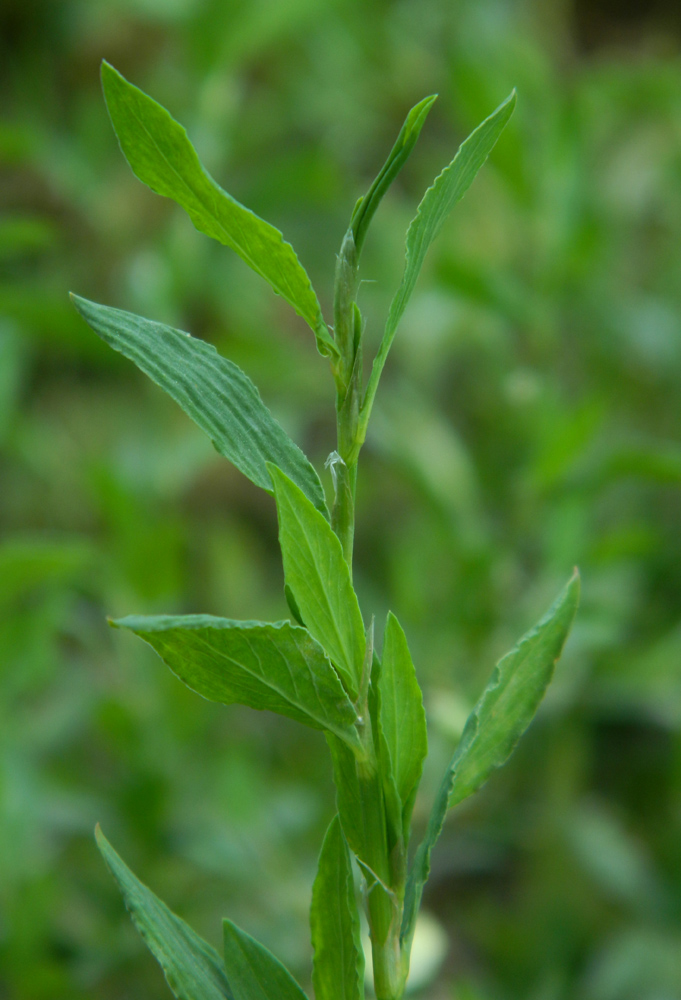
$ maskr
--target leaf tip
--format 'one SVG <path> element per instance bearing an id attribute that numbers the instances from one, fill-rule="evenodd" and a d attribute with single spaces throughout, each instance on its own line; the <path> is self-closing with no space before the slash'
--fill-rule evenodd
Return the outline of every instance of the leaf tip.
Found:
<path id="1" fill-rule="evenodd" d="M 106 96 L 107 83 L 121 77 L 121 74 L 117 71 L 113 65 L 109 63 L 106 59 L 102 59 L 100 66 L 100 77 L 104 91 Z"/>
<path id="2" fill-rule="evenodd" d="M 581 575 L 578 567 L 575 566 L 571 577 L 567 586 L 570 590 L 574 592 L 575 602 L 575 606 L 579 603 L 581 592 Z"/>

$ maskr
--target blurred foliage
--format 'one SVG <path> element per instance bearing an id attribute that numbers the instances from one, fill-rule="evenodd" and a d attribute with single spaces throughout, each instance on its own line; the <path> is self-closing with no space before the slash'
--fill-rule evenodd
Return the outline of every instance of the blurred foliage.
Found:
<path id="1" fill-rule="evenodd" d="M 227 465 L 172 403 L 92 334 L 66 301 L 67 290 L 173 323 L 211 341 L 248 371 L 281 421 L 320 466 L 333 445 L 332 385 L 309 331 L 233 254 L 196 233 L 182 213 L 137 183 L 117 150 L 99 91 L 98 64 L 105 57 L 181 119 L 212 172 L 234 195 L 281 228 L 309 269 L 327 310 L 334 257 L 352 207 L 390 146 L 408 107 L 428 92 L 441 93 L 414 157 L 381 207 L 367 242 L 361 300 L 372 342 L 400 276 L 404 231 L 425 186 L 451 157 L 460 138 L 517 86 L 519 109 L 495 152 L 433 249 L 386 373 L 360 475 L 357 580 L 365 608 L 400 614 L 426 691 L 433 737 L 418 816 L 426 816 L 432 791 L 493 662 L 545 608 L 577 562 L 584 576 L 583 607 L 544 710 L 503 773 L 449 819 L 424 903 L 448 930 L 450 954 L 428 996 L 476 1000 L 669 1000 L 681 996 L 681 282 L 681 67 L 678 19 L 665 4 L 434 0 L 5 0 L 0 13 L 0 651 L 0 994 L 10 1000 L 162 998 L 168 989 L 129 923 L 91 839 L 97 819 L 139 875 L 216 945 L 224 913 L 278 951 L 308 986 L 307 908 L 318 848 L 334 803 L 322 738 L 283 720 L 202 702 L 185 690 L 139 642 L 106 629 L 106 614 L 202 611 L 246 618 L 286 618 L 273 503 Z"/>

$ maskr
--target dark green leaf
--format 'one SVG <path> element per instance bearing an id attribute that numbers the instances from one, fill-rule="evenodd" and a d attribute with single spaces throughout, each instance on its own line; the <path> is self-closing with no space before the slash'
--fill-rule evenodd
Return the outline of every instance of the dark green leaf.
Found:
<path id="1" fill-rule="evenodd" d="M 394 777 L 402 808 L 402 820 L 405 839 L 409 828 L 410 815 L 427 751 L 427 739 L 426 722 L 421 690 L 418 683 L 404 632 L 393 614 L 388 614 L 379 679 L 381 729 L 385 738 Z"/>
<path id="2" fill-rule="evenodd" d="M 224 955 L 228 981 L 235 1000 L 308 1000 L 305 994 L 282 963 L 265 947 L 228 920 L 224 920 Z"/>
<path id="3" fill-rule="evenodd" d="M 302 618 L 310 632 L 326 651 L 340 674 L 346 688 L 353 700 L 357 698 L 365 653 L 365 634 L 359 606 L 339 540 L 328 523 L 296 484 L 277 467 L 270 465 L 279 519 L 279 534 L 286 582 L 293 593 Z"/>
<path id="4" fill-rule="evenodd" d="M 123 153 L 137 177 L 154 191 L 175 201 L 184 208 L 199 231 L 230 247 L 272 286 L 275 292 L 286 299 L 315 332 L 319 349 L 324 354 L 335 353 L 335 347 L 323 320 L 319 303 L 307 275 L 290 244 L 285 242 L 280 232 L 234 199 L 219 186 L 203 167 L 183 127 L 159 104 L 129 82 L 108 63 L 102 62 L 102 81 L 109 114 Z"/>
<path id="5" fill-rule="evenodd" d="M 423 889 L 429 873 L 432 849 L 441 832 L 447 810 L 475 792 L 488 778 L 493 770 L 503 765 L 533 718 L 548 686 L 575 616 L 579 601 L 580 580 L 577 571 L 546 614 L 495 667 L 487 687 L 468 719 L 459 744 L 445 775 L 435 802 L 424 839 L 417 851 L 407 885 L 402 930 L 402 939 L 410 943 Z"/>
<path id="6" fill-rule="evenodd" d="M 174 328 L 72 295 L 74 305 L 96 333 L 114 349 L 131 360 L 158 385 L 168 393 L 211 438 L 218 452 L 227 458 L 254 483 L 271 493 L 272 486 L 267 467 L 268 462 L 276 463 L 301 488 L 317 509 L 328 515 L 323 490 L 315 470 L 303 453 L 288 436 L 263 403 L 255 386 L 235 364 L 221 357 L 213 346 Z"/>
<path id="7" fill-rule="evenodd" d="M 415 286 L 428 249 L 439 233 L 450 211 L 466 192 L 490 153 L 514 110 L 516 99 L 515 90 L 498 109 L 476 128 L 474 132 L 462 143 L 454 159 L 440 174 L 425 194 L 407 233 L 405 270 L 401 284 L 392 302 L 382 340 L 372 367 L 362 411 L 362 433 L 366 434 L 366 427 L 382 370 L 398 326 Z"/>
<path id="8" fill-rule="evenodd" d="M 317 875 L 313 887 L 310 919 L 312 940 L 314 949 L 313 982 L 316 1000 L 363 1000 L 364 955 L 360 944 L 358 912 L 349 850 L 337 815 L 328 829 L 320 855 Z"/>
<path id="9" fill-rule="evenodd" d="M 331 731 L 351 747 L 360 747 L 355 727 L 356 713 L 324 651 L 306 629 L 283 622 L 275 623 L 241 622 L 205 615 L 189 616 L 125 617 L 112 624 L 131 630 L 151 645 L 175 674 L 194 691 L 208 699 L 226 704 L 239 703 L 255 709 L 273 711 L 314 728 Z"/>
<path id="10" fill-rule="evenodd" d="M 126 906 L 138 930 L 162 968 L 171 990 L 178 1000 L 233 1000 L 224 966 L 217 952 L 197 935 L 186 923 L 170 911 L 166 905 L 131 872 L 97 827 L 96 836 L 98 846 L 108 866 L 122 891 Z"/>
<path id="11" fill-rule="evenodd" d="M 371 220 L 383 197 L 403 167 L 415 146 L 430 109 L 437 98 L 437 95 L 431 95 L 420 102 L 409 112 L 396 141 L 387 159 L 366 195 L 358 201 L 353 212 L 351 227 L 358 257 L 359 255 Z"/>

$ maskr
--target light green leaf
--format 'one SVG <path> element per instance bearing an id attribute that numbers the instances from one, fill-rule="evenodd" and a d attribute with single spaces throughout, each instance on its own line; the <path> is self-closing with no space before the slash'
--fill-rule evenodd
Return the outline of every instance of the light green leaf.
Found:
<path id="1" fill-rule="evenodd" d="M 175 674 L 190 688 L 207 699 L 227 704 L 239 703 L 255 709 L 272 711 L 314 728 L 332 732 L 352 748 L 359 748 L 359 740 L 355 727 L 356 713 L 324 651 L 306 629 L 287 622 L 269 623 L 236 621 L 205 615 L 188 616 L 127 617 L 111 622 L 114 626 L 128 629 L 149 643 Z"/>
<path id="2" fill-rule="evenodd" d="M 391 305 L 383 337 L 373 364 L 362 409 L 361 426 L 363 439 L 380 377 L 398 326 L 415 286 L 428 249 L 439 233 L 450 211 L 466 192 L 490 153 L 514 110 L 517 97 L 514 92 L 462 143 L 454 159 L 440 174 L 425 194 L 407 233 L 406 242 L 406 260 L 403 278 Z"/>
<path id="3" fill-rule="evenodd" d="M 403 167 L 415 146 L 430 109 L 437 98 L 437 95 L 431 95 L 420 102 L 409 112 L 396 141 L 387 159 L 366 195 L 358 201 L 353 213 L 351 225 L 356 251 L 359 256 L 371 220 L 383 197 Z"/>
<path id="4" fill-rule="evenodd" d="M 579 602 L 580 578 L 576 572 L 546 614 L 495 667 L 487 687 L 468 719 L 459 744 L 442 781 L 429 821 L 425 836 L 416 853 L 407 885 L 401 937 L 410 944 L 424 885 L 429 875 L 431 851 L 442 830 L 447 810 L 475 792 L 489 777 L 492 771 L 504 764 L 533 718 L 548 686 L 574 619 Z"/>
<path id="5" fill-rule="evenodd" d="M 272 482 L 266 467 L 272 461 L 285 471 L 318 509 L 328 516 L 322 485 L 312 465 L 267 409 L 253 383 L 234 363 L 220 356 L 212 345 L 168 326 L 72 295 L 74 305 L 96 333 L 115 350 L 132 360 L 141 370 L 172 397 L 203 431 L 210 436 L 218 452 L 228 459 L 255 484 L 272 494 Z"/>
<path id="6" fill-rule="evenodd" d="M 233 1000 L 223 963 L 218 953 L 182 920 L 170 911 L 166 905 L 132 873 L 106 839 L 98 826 L 96 830 L 97 844 L 124 897 L 125 904 L 137 929 L 162 968 L 171 991 L 178 1000 Z"/>
<path id="7" fill-rule="evenodd" d="M 427 751 L 427 739 L 426 720 L 421 693 L 404 632 L 393 614 L 389 612 L 385 633 L 379 681 L 379 713 L 382 732 L 385 738 L 393 775 L 401 802 L 403 834 L 407 840 L 413 805 Z"/>
<path id="8" fill-rule="evenodd" d="M 363 987 L 364 957 L 359 935 L 359 919 L 349 850 L 337 815 L 328 829 L 320 855 L 317 875 L 313 887 L 310 921 L 314 956 L 312 976 L 316 1000 L 362 1000 L 364 993 Z"/>
<path id="9" fill-rule="evenodd" d="M 225 969 L 234 1000 L 308 1000 L 305 994 L 282 963 L 265 947 L 226 918 L 223 922 Z"/>
<path id="10" fill-rule="evenodd" d="M 219 186 L 203 167 L 183 127 L 159 104 L 127 80 L 108 63 L 102 62 L 102 81 L 107 107 L 122 151 L 136 176 L 158 194 L 171 198 L 184 208 L 199 231 L 228 246 L 269 283 L 275 292 L 285 298 L 314 331 L 320 352 L 326 355 L 338 353 L 323 320 L 320 306 L 307 274 L 290 244 L 284 241 L 281 233 L 233 198 Z"/>
<path id="11" fill-rule="evenodd" d="M 286 583 L 290 587 L 303 620 L 312 635 L 323 646 L 340 675 L 346 689 L 354 701 L 358 697 L 365 651 L 365 633 L 359 606 L 339 540 L 328 523 L 301 490 L 280 468 L 270 465 L 269 470 L 273 481 L 279 519 L 279 537 L 282 553 Z"/>
<path id="12" fill-rule="evenodd" d="M 386 821 L 386 806 L 382 778 L 374 764 L 360 759 L 359 755 L 352 753 L 347 746 L 332 734 L 327 733 L 326 738 L 330 751 L 337 794 L 337 807 L 340 821 L 347 843 L 356 856 L 370 889 L 378 894 L 378 889 L 372 890 L 372 886 L 377 881 L 387 887 L 391 881 L 389 832 Z"/>
<path id="13" fill-rule="evenodd" d="M 394 872 L 400 871 L 400 877 L 404 874 L 402 870 L 406 862 L 406 848 L 408 843 L 409 825 L 405 828 L 403 820 L 404 806 L 398 789 L 390 750 L 383 727 L 382 719 L 380 682 L 381 672 L 381 663 L 375 655 L 371 677 L 370 698 L 369 702 L 383 798 L 386 824 L 386 838 Z"/>

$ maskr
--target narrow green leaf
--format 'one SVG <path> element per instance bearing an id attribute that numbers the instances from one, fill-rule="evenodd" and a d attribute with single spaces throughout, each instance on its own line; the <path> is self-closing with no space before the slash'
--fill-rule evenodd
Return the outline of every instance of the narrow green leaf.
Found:
<path id="1" fill-rule="evenodd" d="M 389 866 L 390 847 L 386 819 L 386 806 L 382 778 L 373 762 L 364 761 L 333 734 L 327 733 L 326 737 L 332 760 L 334 778 L 337 794 L 337 806 L 340 822 L 347 842 L 357 859 L 370 886 L 377 879 L 387 886 L 391 877 Z"/>
<path id="2" fill-rule="evenodd" d="M 255 385 L 234 363 L 220 356 L 213 346 L 186 333 L 127 312 L 98 304 L 71 294 L 74 305 L 96 333 L 115 350 L 134 362 L 141 370 L 172 397 L 203 431 L 210 436 L 218 452 L 228 459 L 255 484 L 272 494 L 271 480 L 266 463 L 273 462 L 285 471 L 318 509 L 328 516 L 322 485 L 316 472 L 304 454 L 288 436 L 263 403 Z"/>
<path id="3" fill-rule="evenodd" d="M 127 80 L 108 63 L 102 62 L 102 81 L 107 107 L 122 151 L 136 176 L 158 194 L 171 198 L 184 208 L 199 231 L 230 247 L 305 319 L 315 333 L 319 350 L 325 355 L 338 353 L 323 320 L 320 306 L 307 274 L 289 243 L 285 242 L 280 232 L 237 201 L 220 187 L 203 167 L 183 127 L 159 104 Z"/>
<path id="4" fill-rule="evenodd" d="M 226 918 L 223 922 L 225 967 L 229 984 L 235 1000 L 308 1000 L 305 994 L 282 963 L 265 947 Z"/>
<path id="5" fill-rule="evenodd" d="M 425 194 L 407 233 L 406 242 L 406 260 L 403 278 L 391 305 L 383 337 L 373 364 L 362 409 L 362 432 L 364 436 L 381 373 L 400 321 L 413 291 L 428 249 L 439 233 L 450 211 L 466 192 L 490 153 L 514 110 L 517 96 L 514 92 L 463 142 L 453 160 L 440 174 Z"/>
<path id="6" fill-rule="evenodd" d="M 236 621 L 205 615 L 188 616 L 128 617 L 111 622 L 114 626 L 128 629 L 149 643 L 175 674 L 190 688 L 207 699 L 227 704 L 239 703 L 255 709 L 272 711 L 314 728 L 332 732 L 352 748 L 359 748 L 359 739 L 355 727 L 356 713 L 323 649 L 305 629 L 287 622 L 269 623 Z"/>
<path id="7" fill-rule="evenodd" d="M 125 904 L 137 929 L 162 968 L 171 991 L 178 1000 L 234 1000 L 221 958 L 216 951 L 170 910 L 153 892 L 140 882 L 115 851 L 97 825 L 96 832 L 97 844 L 124 897 Z"/>
<path id="8" fill-rule="evenodd" d="M 413 805 L 427 751 L 427 739 L 426 720 L 421 693 L 405 635 L 395 616 L 389 612 L 385 633 L 379 681 L 380 705 L 379 709 L 381 728 L 385 738 L 394 776 L 402 807 L 402 821 L 404 834 L 407 839 Z"/>
<path id="9" fill-rule="evenodd" d="M 362 1000 L 364 993 L 363 987 L 364 957 L 359 935 L 359 922 L 350 855 L 337 815 L 329 827 L 321 851 L 316 879 L 313 888 L 310 920 L 314 956 L 312 976 L 316 1000 Z"/>
<path id="10" fill-rule="evenodd" d="M 372 218 L 383 197 L 403 167 L 414 148 L 431 107 L 437 98 L 436 94 L 425 98 L 410 110 L 393 147 L 387 159 L 366 195 L 358 201 L 353 212 L 351 227 L 358 257 L 361 251 L 366 234 Z"/>
<path id="11" fill-rule="evenodd" d="M 441 832 L 447 811 L 480 788 L 494 770 L 505 763 L 521 736 L 532 720 L 548 686 L 574 619 L 579 602 L 580 579 L 577 570 L 547 613 L 496 666 L 487 687 L 468 719 L 458 747 L 446 772 L 432 810 L 425 836 L 416 853 L 407 885 L 401 937 L 410 944 L 424 885 L 429 875 L 431 851 Z"/>
<path id="12" fill-rule="evenodd" d="M 282 551 L 286 583 L 293 593 L 302 618 L 310 632 L 324 648 L 338 671 L 346 689 L 354 701 L 358 696 L 365 649 L 365 633 L 358 602 L 339 540 L 328 523 L 296 484 L 279 468 L 269 464 L 279 517 L 279 538 Z"/>
<path id="13" fill-rule="evenodd" d="M 390 749 L 383 726 L 381 683 L 382 663 L 374 652 L 371 674 L 371 682 L 368 701 L 375 744 L 377 752 L 380 778 L 384 803 L 388 849 L 392 859 L 393 870 L 397 871 L 397 860 L 401 866 L 406 862 L 406 847 L 408 843 L 408 826 L 406 832 L 403 820 L 404 808 L 398 788 Z"/>

